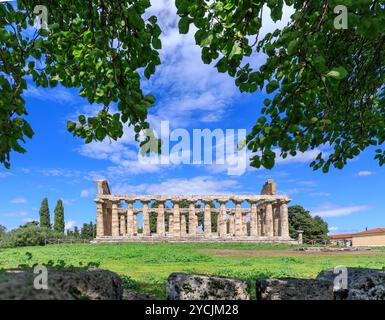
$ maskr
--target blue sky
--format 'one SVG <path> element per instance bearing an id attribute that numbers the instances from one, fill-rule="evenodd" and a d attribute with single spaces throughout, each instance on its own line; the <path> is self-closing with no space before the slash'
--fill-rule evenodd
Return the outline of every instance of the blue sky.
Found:
<path id="1" fill-rule="evenodd" d="M 35 131 L 35 136 L 24 145 L 28 151 L 25 155 L 12 154 L 12 170 L 0 169 L 0 223 L 10 229 L 31 220 L 38 220 L 38 210 L 43 197 L 48 197 L 52 213 L 57 199 L 64 200 L 66 224 L 69 228 L 95 219 L 95 206 L 93 200 L 96 194 L 94 179 L 107 178 L 114 193 L 151 194 L 163 193 L 172 194 L 188 193 L 201 194 L 236 193 L 259 193 L 265 179 L 276 179 L 279 193 L 290 195 L 293 204 L 300 204 L 315 214 L 321 215 L 329 224 L 331 234 L 358 231 L 368 228 L 385 227 L 383 193 L 384 171 L 373 158 L 374 150 L 367 150 L 341 170 L 331 169 L 328 174 L 313 170 L 308 166 L 317 151 L 310 151 L 287 160 L 278 159 L 277 166 L 272 170 L 248 168 L 245 174 L 231 177 L 220 165 L 161 165 L 145 166 L 137 162 L 138 148 L 130 128 L 126 128 L 124 137 L 115 144 L 108 141 L 86 145 L 66 131 L 66 121 L 82 113 L 90 115 L 98 110 L 99 106 L 91 106 L 77 95 L 77 91 L 63 88 L 47 89 L 35 88 L 32 84 L 24 95 L 29 113 L 28 119 Z M 172 128 L 199 129 L 251 129 L 259 114 L 260 107 L 266 95 L 263 91 L 252 94 L 240 94 L 232 78 L 219 73 L 211 66 L 204 65 L 200 59 L 200 50 L 194 45 L 193 32 L 186 36 L 178 35 L 176 12 L 169 0 L 155 1 L 154 13 L 158 15 L 163 33 L 162 65 L 152 79 L 144 83 L 144 93 L 151 92 L 158 99 L 150 114 L 150 123 L 157 129 L 161 120 L 169 120 Z M 264 57 L 256 55 L 251 60 L 257 66 L 263 62 Z M 273 28 L 272 23 L 266 20 L 265 33 Z M 287 10 L 286 17 L 291 13 Z"/>

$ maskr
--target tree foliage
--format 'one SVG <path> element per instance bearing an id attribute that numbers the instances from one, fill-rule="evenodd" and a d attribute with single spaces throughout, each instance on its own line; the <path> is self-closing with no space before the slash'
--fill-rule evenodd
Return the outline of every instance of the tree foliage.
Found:
<path id="1" fill-rule="evenodd" d="M 320 152 L 310 166 L 327 172 L 331 165 L 339 169 L 369 146 L 381 146 L 385 140 L 385 27 L 385 7 L 382 2 L 374 0 L 324 0 L 320 1 L 278 0 L 253 1 L 233 0 L 221 0 L 210 2 L 199 0 L 175 0 L 180 18 L 179 31 L 184 34 L 192 23 L 196 28 L 195 37 L 197 44 L 202 47 L 202 59 L 206 64 L 215 61 L 218 72 L 225 72 L 236 78 L 235 83 L 243 93 L 264 90 L 272 97 L 265 100 L 261 108 L 262 115 L 258 120 L 247 138 L 248 148 L 253 151 L 252 166 L 273 168 L 277 154 L 284 158 L 288 156 L 325 146 L 330 147 L 331 154 Z M 289 24 L 281 30 L 276 30 L 261 37 L 262 15 L 267 6 L 271 11 L 271 19 L 276 22 L 282 18 L 284 5 L 292 6 L 295 11 Z M 337 30 L 334 25 L 335 18 L 334 9 L 339 5 L 347 5 L 349 24 L 347 30 Z M 267 57 L 266 62 L 258 68 L 253 57 L 254 53 L 264 53 Z M 377 148 L 375 157 L 382 166 L 385 162 L 385 149 Z"/>
<path id="2" fill-rule="evenodd" d="M 81 229 L 80 234 L 80 238 L 83 239 L 91 239 L 95 238 L 96 234 L 96 225 L 92 222 L 88 223 L 84 223 Z M 79 234 L 78 235 L 79 237 Z"/>
<path id="3" fill-rule="evenodd" d="M 6 227 L 2 225 L 0 225 L 0 238 L 5 235 L 6 231 Z"/>
<path id="4" fill-rule="evenodd" d="M 18 228 L 12 230 L 7 233 L 2 237 L 1 246 L 4 247 L 12 247 L 31 246 L 44 245 L 47 238 L 48 239 L 58 239 L 64 236 L 62 233 L 58 233 L 48 228 L 44 227 L 39 227 L 39 223 L 35 221 L 26 223 Z"/>
<path id="5" fill-rule="evenodd" d="M 318 241 L 328 240 L 328 225 L 322 218 L 317 216 L 313 217 L 311 216 L 309 211 L 305 210 L 302 206 L 297 205 L 289 207 L 289 228 L 290 236 L 295 239 L 298 237 L 297 231 L 302 229 L 303 233 L 303 239 L 306 243 L 313 240 Z"/>
<path id="6" fill-rule="evenodd" d="M 253 153 L 251 166 L 273 168 L 277 154 L 283 158 L 310 150 L 321 150 L 310 166 L 327 172 L 331 166 L 342 169 L 348 160 L 357 156 L 368 147 L 375 147 L 375 157 L 382 166 L 385 162 L 385 151 L 382 146 L 385 140 L 385 27 L 385 5 L 379 0 L 263 0 L 259 1 L 241 0 L 175 0 L 180 18 L 178 24 L 180 33 L 185 34 L 194 28 L 196 42 L 202 49 L 202 59 L 205 64 L 214 63 L 219 72 L 228 73 L 242 92 L 266 91 L 270 95 L 260 107 L 262 113 L 247 137 L 247 146 Z M 27 88 L 27 78 L 39 87 L 54 87 L 58 85 L 79 90 L 80 95 L 99 106 L 98 115 L 87 118 L 81 114 L 76 122 L 68 122 L 68 130 L 88 143 L 108 137 L 116 140 L 123 135 L 123 124 L 134 125 L 137 139 L 143 147 L 150 137 L 141 141 L 140 132 L 148 127 L 147 112 L 154 102 L 154 96 L 142 94 L 140 69 L 148 80 L 161 62 L 158 52 L 161 48 L 160 29 L 155 16 L 144 19 L 145 12 L 151 5 L 149 0 L 116 1 L 112 0 L 59 0 L 50 2 L 48 13 L 49 31 L 42 29 L 31 36 L 30 28 L 34 21 L 33 9 L 40 1 L 18 0 L 18 11 L 8 3 L 1 3 L 0 9 L 0 161 L 9 168 L 11 151 L 26 152 L 20 143 L 33 136 L 33 130 L 25 118 L 27 112 L 22 95 Z M 262 17 L 268 6 L 273 21 L 281 20 L 286 5 L 295 9 L 291 22 L 285 27 L 261 36 Z M 334 25 L 336 5 L 346 5 L 349 13 L 348 30 L 337 30 Z M 257 54 L 263 54 L 268 58 L 262 66 L 257 65 Z M 116 104 L 118 111 L 112 115 L 111 104 Z"/>
<path id="7" fill-rule="evenodd" d="M 48 203 L 48 199 L 46 198 L 44 198 L 41 204 L 40 211 L 39 209 L 40 221 L 40 227 L 50 229 L 51 227 L 50 217 L 50 213 Z"/>
<path id="8" fill-rule="evenodd" d="M 94 140 L 101 141 L 107 136 L 115 140 L 122 136 L 124 123 L 134 126 L 139 141 L 139 132 L 149 127 L 146 121 L 148 108 L 154 103 L 155 98 L 151 95 L 144 95 L 141 89 L 139 69 L 144 69 L 144 76 L 149 79 L 160 62 L 158 50 L 162 47 L 158 36 L 162 33 L 154 16 L 144 20 L 142 15 L 150 5 L 150 0 L 123 1 L 107 0 L 84 1 L 80 0 L 59 0 L 49 2 L 48 15 L 49 32 L 43 28 L 31 35 L 31 30 L 35 20 L 34 9 L 35 5 L 41 5 L 40 1 L 30 0 L 18 0 L 16 8 L 7 2 L 0 5 L 0 161 L 8 168 L 10 164 L 10 151 L 25 153 L 25 149 L 19 144 L 33 136 L 33 130 L 25 118 L 27 112 L 22 95 L 27 88 L 27 79 L 31 79 L 37 87 L 52 88 L 60 84 L 65 87 L 78 89 L 80 96 L 87 98 L 89 102 L 101 105 L 98 115 L 87 118 L 83 115 L 79 116 L 77 123 L 68 121 L 68 130 L 88 143 Z M 117 105 L 118 112 L 112 114 L 110 107 L 113 102 Z"/>
<path id="9" fill-rule="evenodd" d="M 64 234 L 65 224 L 64 213 L 64 209 L 62 200 L 58 200 L 54 211 L 54 230 L 57 232 Z"/>

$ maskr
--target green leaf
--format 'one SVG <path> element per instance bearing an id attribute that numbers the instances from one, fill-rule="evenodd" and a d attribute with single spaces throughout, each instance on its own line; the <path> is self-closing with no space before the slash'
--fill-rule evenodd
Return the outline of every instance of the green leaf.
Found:
<path id="1" fill-rule="evenodd" d="M 278 89 L 279 85 L 278 81 L 274 80 L 270 82 L 266 87 L 266 92 L 269 94 L 273 92 Z"/>
<path id="2" fill-rule="evenodd" d="M 158 50 L 162 48 L 162 45 L 161 40 L 157 38 L 153 38 L 152 43 L 152 47 L 153 45 L 154 49 L 157 49 Z"/>
<path id="3" fill-rule="evenodd" d="M 191 19 L 187 17 L 182 17 L 179 21 L 178 26 L 179 28 L 179 32 L 182 34 L 187 34 L 189 30 L 189 26 L 191 21 Z"/>
<path id="4" fill-rule="evenodd" d="M 231 59 L 235 56 L 238 55 L 242 55 L 242 50 L 237 43 L 234 43 L 234 44 L 228 58 Z"/>
<path id="5" fill-rule="evenodd" d="M 73 132 L 74 131 L 76 127 L 76 123 L 72 122 L 73 121 L 68 121 L 67 124 L 67 129 L 69 132 Z"/>
<path id="6" fill-rule="evenodd" d="M 224 58 L 220 59 L 216 65 L 217 68 L 219 72 L 223 73 L 227 71 L 228 70 L 228 66 L 226 57 L 222 57 Z"/>
<path id="7" fill-rule="evenodd" d="M 229 0 L 225 6 L 223 8 L 226 10 L 230 10 L 234 8 L 235 6 L 234 0 Z"/>
<path id="8" fill-rule="evenodd" d="M 339 80 L 345 79 L 348 74 L 348 73 L 344 67 L 340 66 L 340 67 L 332 69 L 329 73 L 326 74 L 327 77 L 329 77 Z"/>
<path id="9" fill-rule="evenodd" d="M 92 39 L 92 32 L 90 30 L 86 30 L 88 31 L 84 32 L 83 37 L 83 41 L 86 45 L 87 44 L 91 43 Z"/>

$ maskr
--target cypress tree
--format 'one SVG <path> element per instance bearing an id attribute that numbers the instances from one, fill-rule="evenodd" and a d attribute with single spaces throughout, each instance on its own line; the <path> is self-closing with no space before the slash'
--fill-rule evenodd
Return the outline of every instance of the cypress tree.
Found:
<path id="1" fill-rule="evenodd" d="M 75 238 L 79 238 L 79 230 L 77 226 L 76 227 L 75 225 L 73 234 Z"/>
<path id="2" fill-rule="evenodd" d="M 40 211 L 39 210 L 40 218 L 40 227 L 51 228 L 50 217 L 50 215 L 48 203 L 48 199 L 46 198 L 44 198 L 41 204 Z"/>
<path id="3" fill-rule="evenodd" d="M 57 232 L 64 234 L 65 225 L 64 218 L 64 209 L 62 200 L 58 200 L 54 211 L 54 230 Z"/>

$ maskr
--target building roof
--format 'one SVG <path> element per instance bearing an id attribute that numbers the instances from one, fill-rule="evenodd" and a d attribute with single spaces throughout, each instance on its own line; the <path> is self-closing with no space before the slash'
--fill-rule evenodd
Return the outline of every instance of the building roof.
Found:
<path id="1" fill-rule="evenodd" d="M 377 229 L 373 229 L 357 233 L 353 234 L 358 236 L 363 235 L 368 235 L 381 233 L 385 233 L 385 228 L 375 228 Z"/>
<path id="2" fill-rule="evenodd" d="M 334 239 L 343 239 L 352 238 L 352 234 L 337 234 L 335 235 L 330 235 L 329 238 Z"/>
<path id="3" fill-rule="evenodd" d="M 375 228 L 377 229 L 366 230 L 366 231 L 350 234 L 342 234 L 330 235 L 329 238 L 334 239 L 346 239 L 351 238 L 354 236 L 361 236 L 383 233 L 385 233 L 385 228 Z"/>

